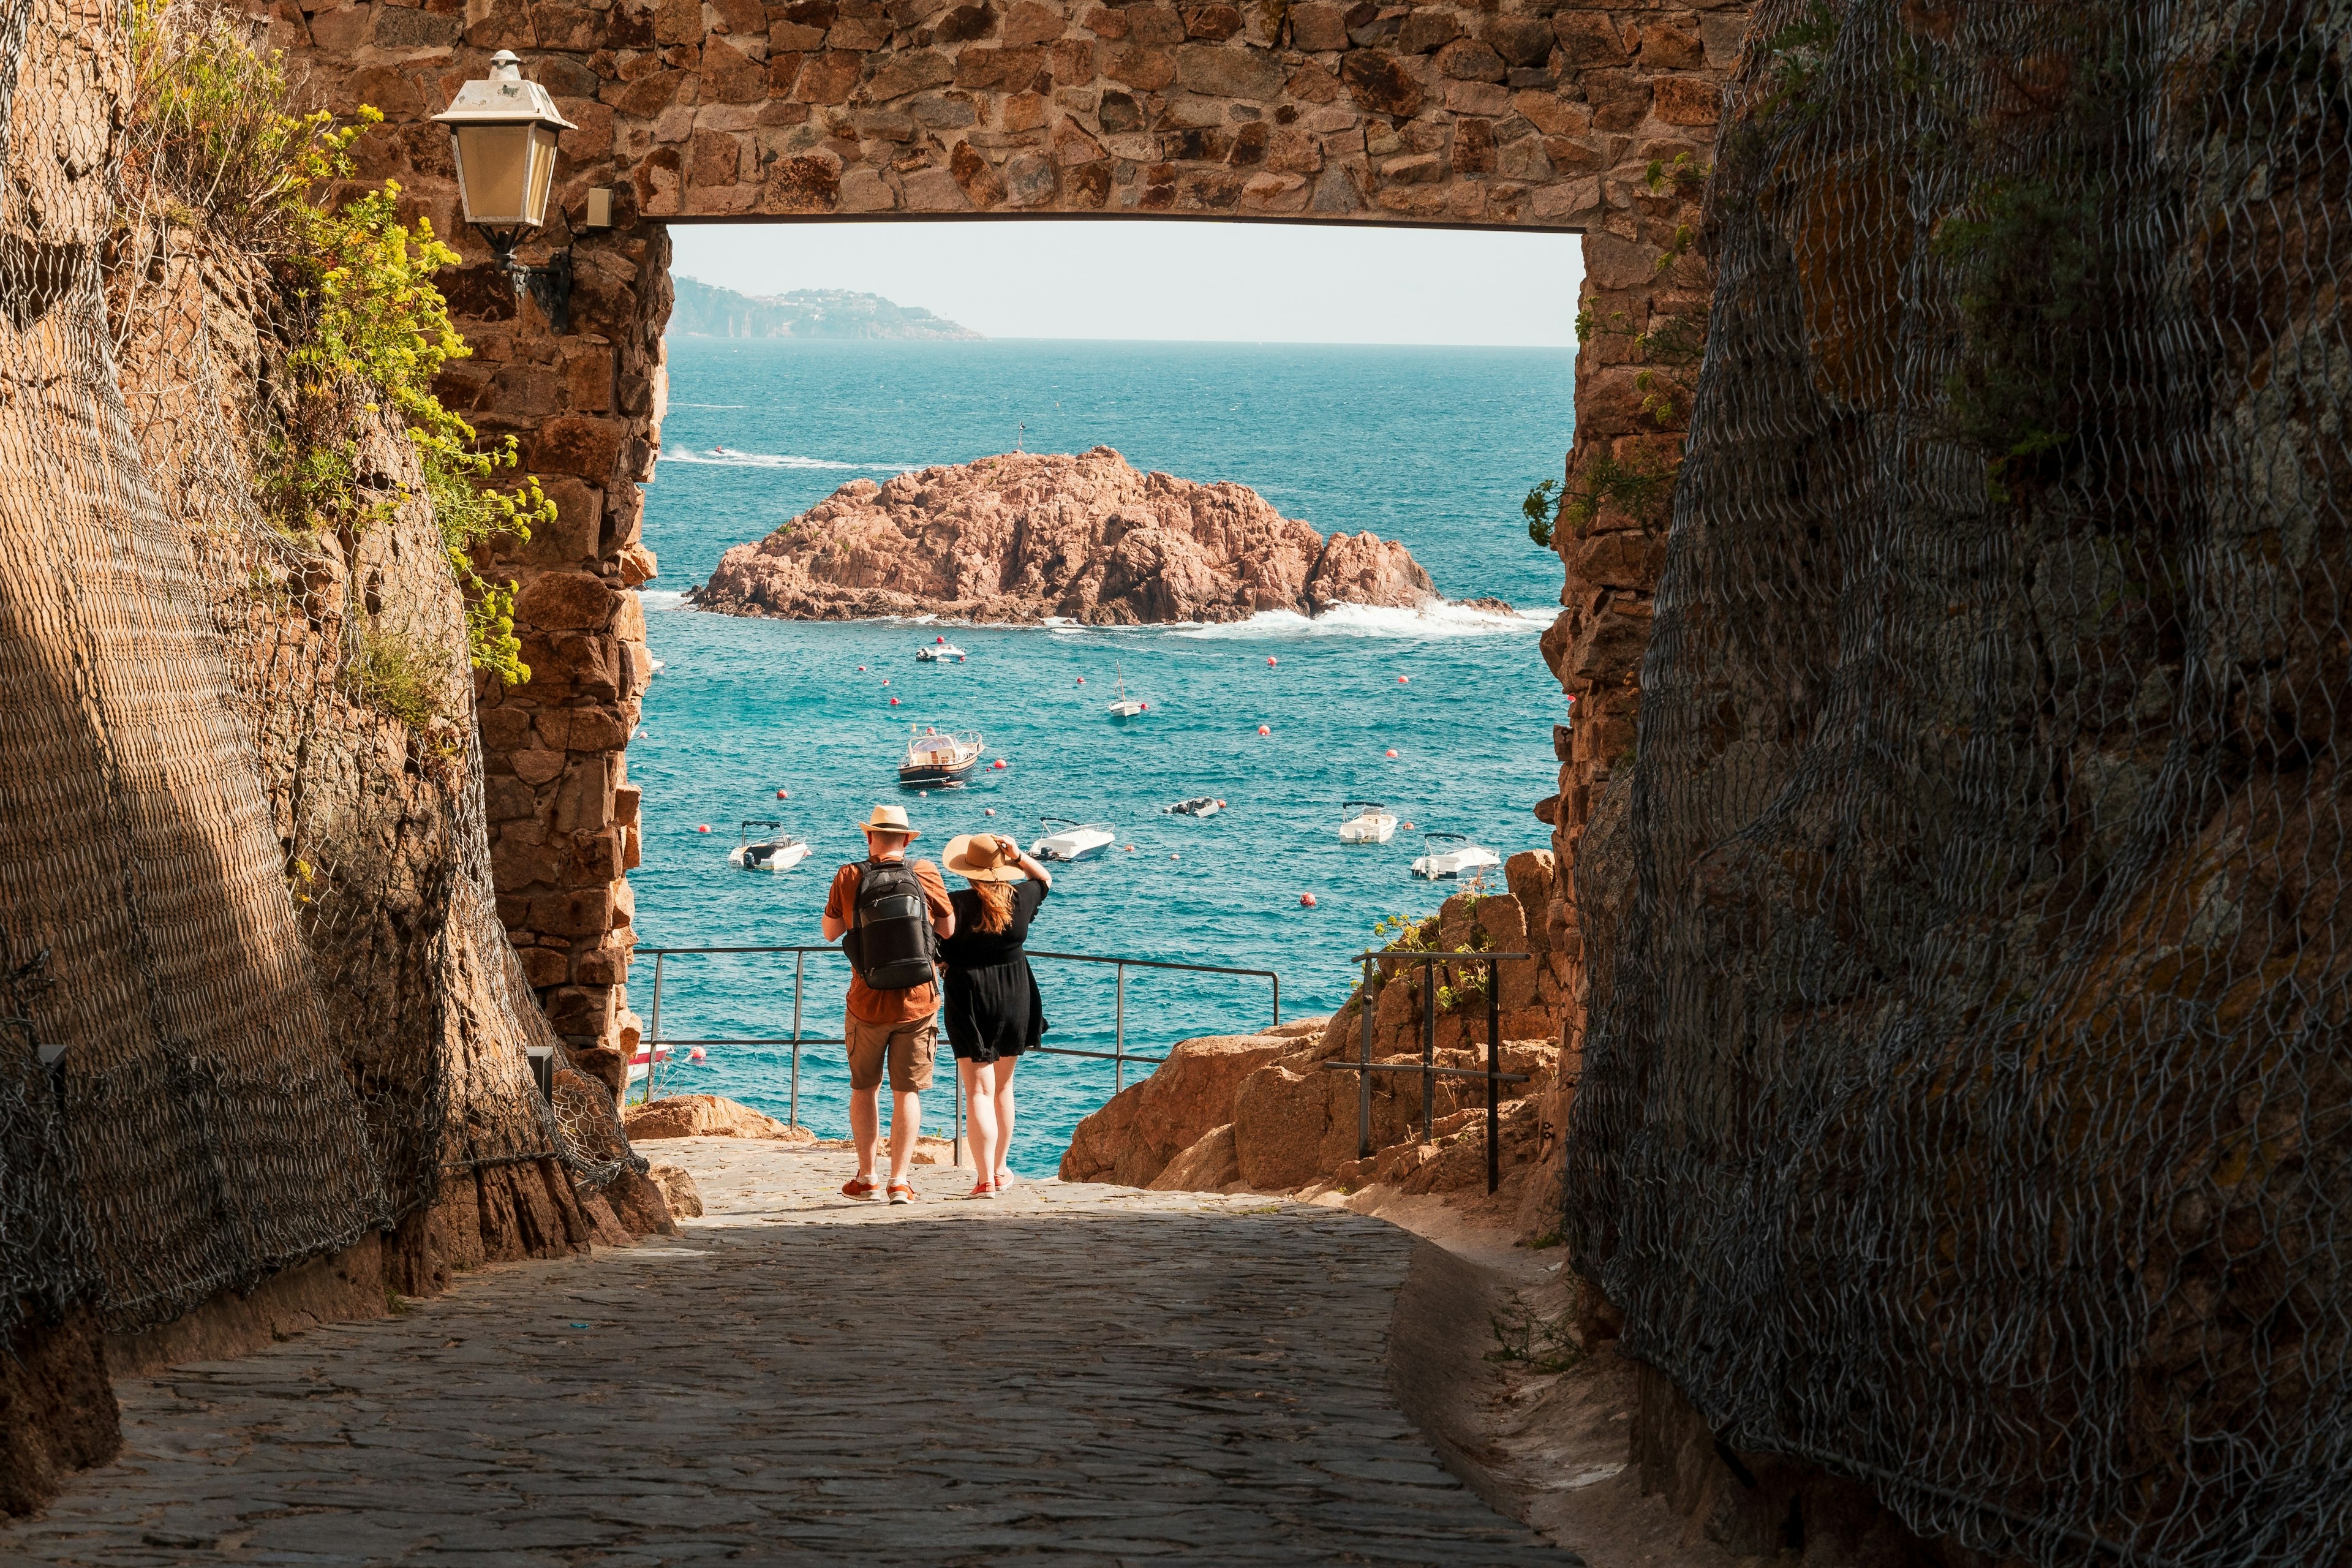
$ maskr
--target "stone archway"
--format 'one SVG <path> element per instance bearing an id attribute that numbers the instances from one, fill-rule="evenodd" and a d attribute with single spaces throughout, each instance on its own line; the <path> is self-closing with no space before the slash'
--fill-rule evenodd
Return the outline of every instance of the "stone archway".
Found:
<path id="1" fill-rule="evenodd" d="M 444 396 L 488 435 L 515 434 L 562 518 L 506 564 L 522 583 L 517 616 L 533 680 L 487 697 L 482 715 L 499 910 L 555 1026 L 580 1045 L 625 1048 L 635 1024 L 625 1005 L 638 816 L 625 762 L 649 668 L 635 588 L 656 570 L 639 531 L 663 416 L 669 222 L 1072 216 L 1527 227 L 1585 235 L 1582 340 L 1569 484 L 1598 461 L 1675 460 L 1685 413 L 1643 381 L 1643 334 L 1664 317 L 1703 324 L 1711 279 L 1690 245 L 1723 76 L 1738 55 L 1748 4 L 1564 7 L 1547 0 L 1410 5 L 1313 0 L 1107 5 L 1086 0 L 618 0 L 527 5 L 519 0 L 275 0 L 271 35 L 334 109 L 373 103 L 387 118 L 360 143 L 365 176 L 392 180 L 465 258 L 447 291 L 475 354 L 446 376 Z M 1568 586 L 1544 655 L 1580 703 L 1576 729 L 1558 731 L 1559 789 L 1538 806 L 1560 857 L 1554 951 L 1577 953 L 1578 903 L 1567 867 L 1631 728 L 1631 673 L 1645 641 L 1664 510 L 1602 507 L 1586 528 L 1560 537 Z M 514 297 L 478 238 L 459 224 L 446 135 L 426 120 L 500 47 L 513 47 L 579 128 L 564 136 L 558 199 L 576 247 L 572 331 L 561 339 Z M 590 189 L 613 192 L 613 227 L 583 227 Z"/>

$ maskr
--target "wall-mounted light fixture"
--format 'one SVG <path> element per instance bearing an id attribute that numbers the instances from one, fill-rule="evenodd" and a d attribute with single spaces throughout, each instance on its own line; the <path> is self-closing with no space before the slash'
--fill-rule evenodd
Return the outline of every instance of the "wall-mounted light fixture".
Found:
<path id="1" fill-rule="evenodd" d="M 575 127 L 562 116 L 543 86 L 522 79 L 519 57 L 503 49 L 493 57 L 488 79 L 464 83 L 446 110 L 432 119 L 450 128 L 464 217 L 484 237 L 518 292 L 535 300 L 558 335 L 568 332 L 568 301 L 573 274 L 570 246 L 553 255 L 546 266 L 530 267 L 515 259 L 514 249 L 526 234 L 543 226 L 551 188 L 560 132 Z"/>

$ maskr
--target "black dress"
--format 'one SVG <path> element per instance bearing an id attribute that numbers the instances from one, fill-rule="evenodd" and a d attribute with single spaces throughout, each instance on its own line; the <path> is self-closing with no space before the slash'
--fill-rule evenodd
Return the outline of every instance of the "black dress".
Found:
<path id="1" fill-rule="evenodd" d="M 1022 944 L 1047 889 L 1034 880 L 1015 883 L 1013 919 L 1004 931 L 986 933 L 978 928 L 982 910 L 978 892 L 968 888 L 951 893 L 957 934 L 941 942 L 939 951 L 945 972 L 944 1023 L 956 1058 L 987 1063 L 1035 1047 L 1048 1026 L 1040 993 Z"/>

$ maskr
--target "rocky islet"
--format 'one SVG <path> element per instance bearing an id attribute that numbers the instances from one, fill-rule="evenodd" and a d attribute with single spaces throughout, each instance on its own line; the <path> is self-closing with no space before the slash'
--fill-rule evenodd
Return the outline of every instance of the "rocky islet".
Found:
<path id="1" fill-rule="evenodd" d="M 691 600 L 701 608 L 740 615 L 831 620 L 932 614 L 978 622 L 1035 623 L 1056 617 L 1095 626 L 1235 621 L 1269 610 L 1315 615 L 1341 604 L 1413 608 L 1438 598 L 1432 579 L 1402 544 L 1367 533 L 1325 535 L 1239 483 L 1204 484 L 1134 468 L 1108 446 L 1076 455 L 1013 453 L 901 474 L 883 483 L 858 479 L 760 541 L 732 547 Z"/>

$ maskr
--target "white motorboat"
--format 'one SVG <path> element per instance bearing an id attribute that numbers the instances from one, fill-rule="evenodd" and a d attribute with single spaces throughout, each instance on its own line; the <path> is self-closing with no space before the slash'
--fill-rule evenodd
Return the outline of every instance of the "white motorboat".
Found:
<path id="1" fill-rule="evenodd" d="M 983 739 L 979 733 L 944 734 L 930 727 L 911 727 L 908 747 L 898 771 L 899 785 L 909 788 L 959 788 L 978 766 L 983 753 Z"/>
<path id="2" fill-rule="evenodd" d="M 1214 815 L 1224 807 L 1225 803 L 1219 798 L 1203 795 L 1177 802 L 1163 807 L 1164 814 L 1188 815 L 1197 817 L 1205 817 Z"/>
<path id="3" fill-rule="evenodd" d="M 916 656 L 919 662 L 938 662 L 951 659 L 961 661 L 967 658 L 966 652 L 940 637 L 935 638 L 934 644 L 919 647 Z"/>
<path id="4" fill-rule="evenodd" d="M 1428 879 L 1456 879 L 1500 866 L 1502 858 L 1494 851 L 1471 842 L 1465 835 L 1451 833 L 1431 833 L 1424 836 L 1425 854 L 1412 862 L 1412 875 Z"/>
<path id="5" fill-rule="evenodd" d="M 1065 819 L 1041 818 L 1041 825 L 1052 828 L 1058 825 L 1060 830 L 1050 833 L 1032 846 L 1030 854 L 1041 861 L 1073 862 L 1099 855 L 1116 841 L 1116 828 L 1107 824 L 1078 824 Z"/>
<path id="6" fill-rule="evenodd" d="M 1384 844 L 1391 839 L 1399 825 L 1399 818 L 1381 803 L 1374 801 L 1348 801 L 1343 804 L 1343 820 L 1338 830 L 1339 841 L 1349 844 Z"/>
<path id="7" fill-rule="evenodd" d="M 729 853 L 730 864 L 747 870 L 779 872 L 792 868 L 808 858 L 811 848 L 805 842 L 782 832 L 781 823 L 771 820 L 746 819 L 740 824 L 739 846 Z M 753 839 L 752 829 L 766 830 L 761 838 Z"/>
<path id="8" fill-rule="evenodd" d="M 1113 722 L 1124 722 L 1148 710 L 1148 704 L 1129 697 L 1124 690 L 1123 670 L 1118 671 L 1118 698 L 1108 705 L 1108 711 Z"/>

